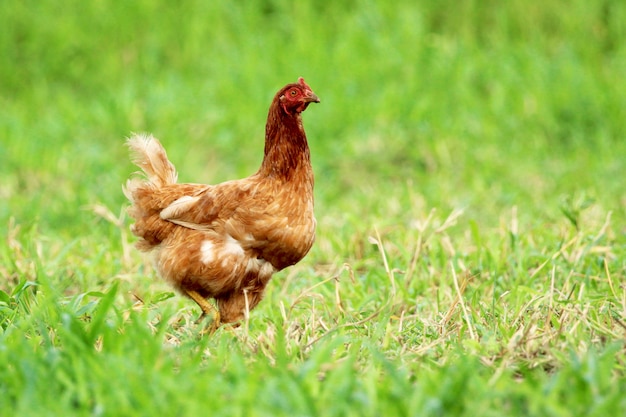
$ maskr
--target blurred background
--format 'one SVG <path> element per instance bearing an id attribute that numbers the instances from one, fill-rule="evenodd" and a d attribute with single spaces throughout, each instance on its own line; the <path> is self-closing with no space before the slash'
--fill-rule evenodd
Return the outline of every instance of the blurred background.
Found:
<path id="1" fill-rule="evenodd" d="M 327 415 L 531 415 L 624 415 L 624 356 L 626 249 L 626 0 L 296 0 L 108 0 L 0 0 L 0 410 L 16 415 L 313 415 L 328 407 Z M 132 245 L 121 186 L 136 168 L 130 163 L 124 139 L 132 132 L 151 132 L 162 141 L 183 182 L 215 183 L 254 174 L 262 160 L 267 109 L 277 90 L 302 76 L 321 100 L 303 113 L 316 179 L 317 241 L 305 260 L 274 276 L 264 300 L 240 329 L 219 331 L 214 338 L 198 338 L 197 308 L 159 279 Z"/>
<path id="2" fill-rule="evenodd" d="M 461 207 L 470 219 L 486 227 L 497 226 L 501 215 L 516 206 L 521 221 L 537 227 L 569 214 L 574 217 L 594 204 L 604 212 L 612 210 L 614 221 L 624 221 L 624 172 L 626 109 L 626 3 L 612 0 L 414 1 L 347 0 L 332 2 L 271 0 L 247 1 L 93 1 L 4 1 L 0 5 L 0 227 L 4 229 L 10 220 L 27 227 L 35 225 L 45 234 L 67 236 L 109 230 L 87 207 L 101 203 L 117 214 L 125 203 L 120 186 L 135 168 L 129 163 L 123 140 L 132 132 L 151 132 L 163 141 L 183 181 L 214 183 L 255 173 L 262 157 L 265 117 L 271 98 L 280 87 L 302 75 L 323 101 L 303 114 L 316 172 L 317 210 L 322 233 L 335 233 L 345 227 L 369 229 L 375 222 L 403 225 L 435 208 L 445 212 Z"/>

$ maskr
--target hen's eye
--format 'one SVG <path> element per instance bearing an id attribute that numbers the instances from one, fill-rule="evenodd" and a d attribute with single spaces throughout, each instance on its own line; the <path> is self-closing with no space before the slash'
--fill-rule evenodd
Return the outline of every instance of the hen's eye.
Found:
<path id="1" fill-rule="evenodd" d="M 297 94 L 296 90 L 291 90 L 290 93 L 291 96 L 295 96 Z"/>

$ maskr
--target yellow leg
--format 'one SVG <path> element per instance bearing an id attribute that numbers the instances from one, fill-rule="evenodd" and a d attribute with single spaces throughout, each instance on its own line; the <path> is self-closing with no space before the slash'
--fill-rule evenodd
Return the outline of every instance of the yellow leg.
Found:
<path id="1" fill-rule="evenodd" d="M 202 311 L 201 316 L 196 320 L 196 324 L 202 321 L 207 315 L 211 315 L 213 318 L 212 322 L 200 333 L 203 334 L 211 334 L 217 330 L 221 323 L 219 310 L 217 309 L 209 302 L 197 292 L 192 290 L 185 290 L 186 294 L 193 300 L 198 304 Z"/>

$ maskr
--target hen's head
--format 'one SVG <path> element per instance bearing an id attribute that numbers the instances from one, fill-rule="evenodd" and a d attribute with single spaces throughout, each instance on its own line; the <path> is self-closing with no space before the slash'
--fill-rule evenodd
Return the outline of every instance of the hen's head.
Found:
<path id="1" fill-rule="evenodd" d="M 319 103 L 320 101 L 317 96 L 306 83 L 302 77 L 300 77 L 297 83 L 289 84 L 279 91 L 276 97 L 280 105 L 285 112 L 289 114 L 295 114 L 303 112 L 311 102 Z"/>

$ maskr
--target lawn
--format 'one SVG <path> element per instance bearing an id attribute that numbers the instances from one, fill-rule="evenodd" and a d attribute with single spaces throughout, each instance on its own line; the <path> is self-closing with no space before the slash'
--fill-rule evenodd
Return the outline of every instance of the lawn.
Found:
<path id="1" fill-rule="evenodd" d="M 68 2 L 7 0 L 0 3 L 0 415 L 133 416 L 137 415 L 296 416 L 614 416 L 626 414 L 626 81 L 626 3 L 610 0 L 463 2 L 346 0 L 325 4 L 311 0 L 215 1 Z M 148 259 L 134 249 L 121 186 L 134 170 L 123 142 L 131 132 L 151 132 L 163 142 L 183 181 L 214 183 L 255 173 L 262 159 L 265 116 L 275 91 L 302 76 L 322 100 L 303 114 L 316 177 L 317 241 L 302 262 L 274 276 L 262 302 L 239 329 L 220 328 L 214 335 L 201 337 L 196 304 L 178 295 L 157 277 Z"/>

